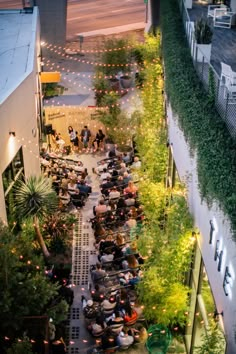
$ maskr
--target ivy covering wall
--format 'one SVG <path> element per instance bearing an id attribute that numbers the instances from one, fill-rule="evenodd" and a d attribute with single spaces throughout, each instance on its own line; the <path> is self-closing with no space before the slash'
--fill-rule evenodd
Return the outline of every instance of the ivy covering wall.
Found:
<path id="1" fill-rule="evenodd" d="M 167 128 L 165 124 L 165 118 L 163 88 L 163 74 L 160 56 L 161 37 L 157 34 L 157 37 L 147 36 L 144 47 L 139 48 L 144 60 L 144 84 L 142 90 L 143 111 L 139 118 L 139 127 L 136 133 L 136 139 L 137 149 L 142 162 L 142 167 L 140 172 L 139 197 L 145 216 L 137 242 L 137 248 L 145 259 L 143 267 L 143 279 L 138 285 L 139 301 L 143 306 L 146 319 L 152 322 L 166 325 L 175 331 L 183 328 L 187 320 L 189 287 L 185 283 L 185 275 L 189 268 L 195 238 L 192 237 L 193 223 L 186 201 L 183 187 L 179 185 L 172 189 L 166 188 L 165 183 L 168 158 L 167 137 Z"/>
<path id="2" fill-rule="evenodd" d="M 199 183 L 199 188 L 202 198 L 210 205 L 213 201 L 217 201 L 225 214 L 229 217 L 234 235 L 236 241 L 236 144 L 230 136 L 224 123 L 216 111 L 212 106 L 198 78 L 193 65 L 185 34 L 177 0 L 161 0 L 161 17 L 162 45 L 165 68 L 165 89 L 170 100 L 173 109 L 178 116 L 179 125 L 185 136 L 190 148 L 197 152 L 197 168 Z"/>

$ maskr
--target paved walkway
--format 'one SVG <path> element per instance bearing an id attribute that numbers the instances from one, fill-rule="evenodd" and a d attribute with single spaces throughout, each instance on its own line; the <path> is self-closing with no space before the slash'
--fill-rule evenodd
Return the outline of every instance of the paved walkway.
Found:
<path id="1" fill-rule="evenodd" d="M 93 215 L 92 210 L 93 205 L 97 204 L 98 198 L 100 197 L 99 182 L 95 175 L 92 172 L 92 168 L 96 166 L 98 161 L 102 159 L 102 155 L 83 154 L 78 157 L 83 163 L 92 179 L 92 192 L 88 199 L 84 208 L 77 215 L 77 222 L 75 226 L 73 237 L 72 264 L 72 284 L 74 284 L 74 301 L 70 311 L 70 319 L 69 338 L 70 344 L 68 350 L 68 354 L 76 354 L 87 353 L 87 351 L 90 347 L 95 345 L 95 340 L 86 329 L 82 312 L 81 299 L 81 295 L 84 295 L 90 298 L 88 288 L 88 284 L 90 280 L 90 275 L 89 268 L 91 264 L 95 264 L 97 260 L 96 251 L 94 247 L 94 239 L 93 232 L 91 225 L 88 221 Z"/>
<path id="2" fill-rule="evenodd" d="M 92 191 L 86 203 L 85 207 L 79 212 L 74 212 L 77 217 L 77 221 L 75 226 L 73 235 L 72 262 L 72 281 L 74 293 L 74 301 L 68 317 L 68 328 L 67 328 L 69 344 L 68 350 L 68 354 L 78 354 L 87 353 L 88 350 L 96 345 L 96 340 L 90 335 L 85 326 L 82 310 L 81 295 L 85 295 L 87 298 L 91 298 L 88 288 L 89 281 L 91 284 L 90 271 L 90 265 L 97 263 L 97 252 L 94 246 L 94 237 L 91 225 L 88 221 L 93 215 L 92 208 L 97 202 L 101 195 L 99 187 L 99 180 L 96 175 L 92 173 L 92 168 L 97 166 L 97 161 L 101 160 L 104 156 L 103 152 L 95 154 L 83 154 L 78 157 L 83 162 L 84 166 L 88 169 L 88 173 L 91 177 L 92 181 Z M 140 346 L 133 347 L 126 351 L 130 354 L 146 354 L 147 352 L 146 347 L 138 345 Z"/>

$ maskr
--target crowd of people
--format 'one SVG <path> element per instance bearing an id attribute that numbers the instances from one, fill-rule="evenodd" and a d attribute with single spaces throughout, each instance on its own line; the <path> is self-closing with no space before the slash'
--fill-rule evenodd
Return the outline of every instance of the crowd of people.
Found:
<path id="1" fill-rule="evenodd" d="M 97 204 L 93 208 L 93 217 L 89 220 L 92 224 L 95 245 L 98 255 L 97 264 L 91 267 L 90 298 L 81 297 L 86 327 L 93 337 L 99 337 L 101 342 L 99 347 L 106 353 L 112 353 L 118 348 L 127 348 L 134 343 L 144 342 L 147 338 L 147 332 L 143 324 L 139 322 L 140 318 L 135 306 L 136 294 L 135 287 L 142 277 L 141 265 L 145 262 L 137 249 L 137 241 L 144 217 L 143 210 L 138 198 L 138 181 L 135 173 L 141 167 L 141 162 L 138 157 L 125 154 L 118 156 L 111 150 L 107 157 L 99 162 L 92 170 L 100 184 L 100 197 Z M 80 160 L 76 162 L 61 158 L 42 150 L 41 157 L 42 170 L 45 176 L 52 179 L 52 185 L 59 198 L 59 207 L 61 211 L 67 212 L 73 209 L 82 209 L 88 197 L 92 191 L 92 179 L 86 168 Z M 63 283 L 61 289 L 63 296 L 67 296 L 69 305 L 73 303 L 72 293 L 68 290 L 68 284 Z M 84 145 L 90 136 L 85 127 L 82 137 Z M 69 127 L 71 140 L 73 143 L 77 136 L 72 127 Z M 96 137 L 98 147 L 104 136 Z"/>
<path id="2" fill-rule="evenodd" d="M 90 294 L 89 298 L 82 296 L 82 306 L 86 327 L 93 337 L 99 337 L 100 343 L 97 349 L 105 353 L 115 352 L 119 348 L 125 349 L 136 343 L 144 343 L 147 338 L 147 332 L 139 309 L 135 305 L 137 299 L 136 290 L 136 285 L 142 278 L 141 266 L 145 260 L 139 253 L 137 249 L 137 241 L 144 217 L 142 208 L 138 198 L 138 183 L 133 178 L 134 172 L 141 167 L 141 162 L 137 156 L 128 160 L 126 154 L 122 156 L 111 156 L 99 162 L 93 170 L 100 183 L 101 197 L 93 208 L 94 217 L 90 219 L 94 233 L 94 241 L 98 257 L 96 265 L 91 266 L 91 275 Z"/>

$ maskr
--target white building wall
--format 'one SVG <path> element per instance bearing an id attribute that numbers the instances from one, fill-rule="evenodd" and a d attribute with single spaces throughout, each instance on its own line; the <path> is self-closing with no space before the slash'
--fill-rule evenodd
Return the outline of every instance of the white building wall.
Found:
<path id="1" fill-rule="evenodd" d="M 236 12 L 236 0 L 231 0 L 230 3 L 230 7 L 232 11 L 232 12 Z"/>
<path id="2" fill-rule="evenodd" d="M 27 177 L 33 174 L 39 174 L 40 170 L 38 136 L 38 115 L 39 111 L 38 104 L 39 99 L 38 76 L 40 69 L 40 62 L 39 58 L 40 50 L 40 44 L 39 21 L 37 9 L 34 8 L 35 31 L 32 31 L 32 40 L 27 66 L 27 70 L 28 74 L 0 105 L 1 128 L 0 141 L 1 148 L 0 171 L 1 175 L 6 168 L 10 163 L 20 148 L 21 146 L 23 149 L 23 156 L 25 172 L 25 176 Z M 0 218 L 5 221 L 7 220 L 6 215 L 4 193 L 2 181 L 2 175 L 0 178 Z M 10 131 L 15 132 L 15 139 L 9 136 Z M 34 131 L 36 131 L 36 135 L 34 136 Z"/>
<path id="3" fill-rule="evenodd" d="M 169 141 L 173 149 L 173 154 L 177 170 L 182 181 L 185 181 L 188 191 L 188 201 L 190 210 L 194 217 L 196 227 L 200 230 L 199 240 L 199 244 L 216 305 L 217 310 L 219 313 L 223 310 L 223 321 L 227 342 L 227 354 L 236 354 L 235 334 L 236 328 L 236 244 L 236 240 L 232 241 L 232 235 L 230 232 L 229 222 L 216 203 L 209 207 L 201 199 L 198 187 L 198 181 L 196 165 L 197 157 L 196 153 L 191 152 L 181 130 L 179 129 L 177 120 L 172 111 L 169 104 L 167 111 L 169 130 Z M 217 269 L 218 261 L 214 260 L 216 240 L 220 241 L 219 251 L 223 250 L 222 264 L 220 273 Z M 227 297 L 224 292 L 223 285 L 226 265 L 228 266 L 231 276 L 229 283 L 226 287 L 228 293 Z M 212 220 L 215 228 L 213 236 L 212 244 L 209 244 L 210 226 L 210 220 Z"/>

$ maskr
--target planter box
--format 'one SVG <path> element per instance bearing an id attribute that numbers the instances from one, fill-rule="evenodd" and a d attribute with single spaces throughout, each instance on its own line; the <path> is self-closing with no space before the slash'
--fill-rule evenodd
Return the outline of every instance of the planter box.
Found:
<path id="1" fill-rule="evenodd" d="M 132 78 L 129 76 L 121 76 L 120 79 L 121 86 L 124 88 L 130 88 L 132 84 Z"/>
<path id="2" fill-rule="evenodd" d="M 120 84 L 119 79 L 115 78 L 111 78 L 113 79 L 109 79 L 109 85 L 111 89 L 115 91 L 119 91 L 120 89 Z"/>
<path id="3" fill-rule="evenodd" d="M 204 59 L 204 62 L 210 62 L 211 54 L 212 44 L 198 44 L 196 45 L 197 57 L 197 62 L 203 62 Z"/>
<path id="4" fill-rule="evenodd" d="M 105 151 L 109 152 L 110 151 L 114 151 L 115 153 L 115 145 L 113 141 L 111 139 L 107 138 L 106 138 L 104 142 L 104 145 Z"/>

